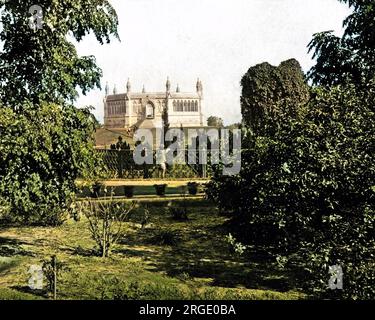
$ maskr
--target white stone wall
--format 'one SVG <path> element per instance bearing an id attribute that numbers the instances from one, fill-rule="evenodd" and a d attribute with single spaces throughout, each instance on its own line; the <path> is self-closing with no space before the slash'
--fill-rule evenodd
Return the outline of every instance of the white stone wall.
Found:
<path id="1" fill-rule="evenodd" d="M 146 120 L 146 105 L 151 104 L 154 108 L 154 117 L 155 121 L 160 122 L 163 114 L 163 110 L 168 100 L 168 108 L 169 122 L 171 127 L 190 126 L 205 126 L 204 119 L 202 112 L 203 99 L 195 94 L 176 94 L 176 97 L 166 98 L 162 93 L 154 94 L 134 94 L 134 98 L 130 93 L 130 99 L 123 95 L 119 95 L 119 97 L 123 96 L 123 98 L 116 99 L 116 96 L 111 96 L 109 100 L 104 99 L 105 117 L 105 127 L 120 128 L 129 127 L 142 120 Z M 123 112 L 125 108 L 126 113 Z"/>

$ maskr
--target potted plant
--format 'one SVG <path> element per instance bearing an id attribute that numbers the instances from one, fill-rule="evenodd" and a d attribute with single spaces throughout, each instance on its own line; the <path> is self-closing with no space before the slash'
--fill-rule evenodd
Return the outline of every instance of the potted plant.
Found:
<path id="1" fill-rule="evenodd" d="M 155 184 L 154 187 L 156 191 L 156 194 L 159 196 L 164 196 L 165 194 L 165 192 L 167 184 Z"/>
<path id="2" fill-rule="evenodd" d="M 134 186 L 129 185 L 125 185 L 127 186 L 124 186 L 124 193 L 127 198 L 132 198 L 134 194 Z"/>
<path id="3" fill-rule="evenodd" d="M 188 187 L 188 191 L 190 195 L 196 195 L 198 192 L 198 183 L 196 182 L 188 182 L 187 187 Z"/>
<path id="4" fill-rule="evenodd" d="M 95 181 L 91 187 L 91 197 L 94 198 L 98 198 L 102 187 L 103 187 L 104 184 L 103 183 L 99 181 Z"/>

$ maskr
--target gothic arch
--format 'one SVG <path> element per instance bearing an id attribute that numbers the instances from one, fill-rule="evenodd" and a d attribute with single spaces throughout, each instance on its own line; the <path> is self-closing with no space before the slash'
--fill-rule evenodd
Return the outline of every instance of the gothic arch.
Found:
<path id="1" fill-rule="evenodd" d="M 154 119 L 155 115 L 155 108 L 154 104 L 150 101 L 148 101 L 145 108 L 145 115 L 147 119 Z"/>

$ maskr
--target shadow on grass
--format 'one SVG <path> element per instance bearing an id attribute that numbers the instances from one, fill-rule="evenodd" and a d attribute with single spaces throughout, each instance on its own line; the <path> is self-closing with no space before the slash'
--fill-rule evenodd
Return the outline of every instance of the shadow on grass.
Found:
<path id="1" fill-rule="evenodd" d="M 65 252 L 71 255 L 79 256 L 84 257 L 96 257 L 100 256 L 100 255 L 99 251 L 94 248 L 90 248 L 88 249 L 81 247 L 83 246 L 79 246 L 77 247 L 70 247 L 60 248 L 60 250 Z"/>
<path id="2" fill-rule="evenodd" d="M 10 257 L 13 256 L 17 255 L 26 256 L 33 256 L 33 253 L 29 252 L 22 248 L 21 244 L 28 244 L 26 243 L 15 239 L 9 238 L 0 237 L 0 256 Z"/>
<path id="3" fill-rule="evenodd" d="M 164 223 L 168 220 L 168 226 L 163 226 L 158 222 L 159 227 L 151 228 L 127 236 L 122 243 L 131 246 L 154 246 L 154 251 L 125 250 L 126 255 L 147 257 L 149 269 L 153 272 L 163 272 L 172 277 L 179 277 L 184 274 L 192 278 L 206 279 L 213 286 L 233 288 L 239 288 L 273 290 L 284 292 L 294 289 L 288 271 L 279 271 L 273 262 L 265 255 L 253 253 L 245 257 L 236 256 L 231 253 L 225 239 L 226 230 L 223 224 L 215 224 L 215 215 L 211 214 L 211 221 L 203 221 L 195 215 L 192 220 L 185 223 L 172 221 L 165 216 Z M 163 244 L 163 237 L 176 239 Z"/>
<path id="4" fill-rule="evenodd" d="M 17 291 L 21 293 L 29 294 L 33 294 L 32 295 L 44 298 L 47 298 L 47 291 L 43 289 L 44 290 L 32 289 L 27 286 L 13 286 L 9 288 Z"/>

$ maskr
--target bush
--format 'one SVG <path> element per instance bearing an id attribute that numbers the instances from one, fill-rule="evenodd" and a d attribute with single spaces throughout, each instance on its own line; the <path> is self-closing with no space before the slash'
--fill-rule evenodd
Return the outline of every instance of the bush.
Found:
<path id="1" fill-rule="evenodd" d="M 155 184 L 154 187 L 157 195 L 160 196 L 164 196 L 165 194 L 166 189 L 167 185 L 168 184 L 161 184 L 159 185 Z"/>
<path id="2" fill-rule="evenodd" d="M 92 185 L 91 190 L 91 197 L 94 198 L 99 198 L 100 194 L 101 191 L 104 186 L 105 185 L 101 182 L 97 181 Z"/>
<path id="3" fill-rule="evenodd" d="M 187 212 L 186 208 L 180 207 L 168 207 L 169 212 L 172 218 L 173 219 L 179 221 L 183 221 L 188 220 Z"/>
<path id="4" fill-rule="evenodd" d="M 198 183 L 194 182 L 190 182 L 187 184 L 188 190 L 190 195 L 196 195 L 198 192 Z"/>
<path id="5" fill-rule="evenodd" d="M 174 246 L 178 244 L 180 240 L 179 236 L 173 231 L 171 230 L 159 230 L 156 235 L 151 239 L 151 243 L 157 245 L 170 246 Z"/>
<path id="6" fill-rule="evenodd" d="M 84 209 L 84 212 L 89 222 L 89 228 L 92 237 L 95 241 L 98 247 L 101 258 L 108 257 L 112 248 L 124 234 L 124 225 L 128 220 L 130 214 L 137 204 L 133 201 L 131 204 L 123 203 L 117 203 L 111 198 L 107 201 L 89 201 Z"/>
<path id="7" fill-rule="evenodd" d="M 88 109 L 77 109 L 72 106 L 61 107 L 53 104 L 44 104 L 37 109 L 30 105 L 23 105 L 23 113 L 18 113 L 8 108 L 0 108 L 0 196 L 9 204 L 12 220 L 30 224 L 55 225 L 61 224 L 69 212 L 76 189 L 75 180 L 80 176 L 96 170 L 97 162 L 93 147 L 94 122 Z"/>
<path id="8" fill-rule="evenodd" d="M 237 177 L 223 177 L 215 176 L 210 184 L 208 193 L 218 204 L 221 209 L 231 212 L 239 227 L 237 237 L 242 242 L 251 243 L 265 247 L 277 257 L 284 256 L 291 265 L 297 265 L 304 270 L 303 276 L 308 278 L 309 290 L 321 296 L 332 297 L 332 291 L 328 289 L 329 266 L 342 265 L 345 279 L 344 290 L 334 293 L 341 298 L 361 298 L 366 299 L 374 295 L 375 285 L 373 267 L 375 243 L 374 188 L 375 164 L 373 160 L 375 141 L 375 124 L 374 119 L 375 87 L 372 83 L 366 93 L 358 92 L 353 86 L 343 87 L 336 87 L 329 90 L 318 89 L 314 90 L 311 100 L 302 111 L 303 116 L 296 118 L 290 117 L 287 112 L 268 117 L 261 133 L 248 131 L 243 134 L 242 171 Z M 232 199 L 228 200 L 226 195 L 229 190 L 238 190 Z M 304 277 L 300 282 L 305 283 Z"/>
<path id="9" fill-rule="evenodd" d="M 124 193 L 127 198 L 132 198 L 134 194 L 134 186 L 124 186 Z"/>

